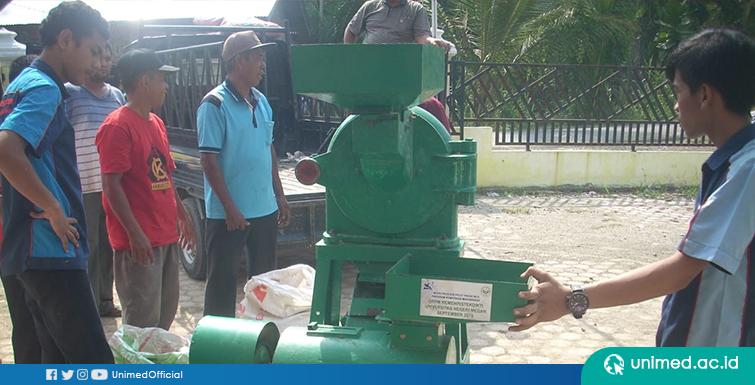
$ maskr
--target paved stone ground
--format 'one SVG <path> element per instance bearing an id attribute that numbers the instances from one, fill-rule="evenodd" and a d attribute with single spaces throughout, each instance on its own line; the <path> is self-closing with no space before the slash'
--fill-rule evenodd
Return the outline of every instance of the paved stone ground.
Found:
<path id="1" fill-rule="evenodd" d="M 629 195 L 600 196 L 595 194 L 490 197 L 480 194 L 476 206 L 460 208 L 459 234 L 467 241 L 467 257 L 532 262 L 550 272 L 563 282 L 586 283 L 605 279 L 670 255 L 686 229 L 693 203 L 689 198 L 670 196 L 653 199 Z M 644 303 L 620 308 L 590 310 L 582 320 L 565 317 L 553 323 L 540 325 L 521 333 L 508 332 L 506 324 L 470 324 L 471 363 L 584 363 L 593 352 L 603 347 L 624 346 L 653 346 L 656 326 L 659 320 L 661 299 L 655 299 Z M 181 297 L 178 314 L 170 330 L 180 335 L 190 335 L 202 314 L 204 283 L 190 278 L 181 271 Z M 13 363 L 8 313 L 4 293 L 0 290 L 0 357 L 3 363 Z M 346 309 L 356 272 L 352 266 L 344 270 L 343 304 L 341 309 Z M 109 336 L 119 327 L 120 319 L 103 318 L 104 331 Z M 238 276 L 238 299 L 242 298 L 244 276 Z M 287 257 L 282 260 L 283 265 L 297 263 L 303 259 Z"/>
<path id="2" fill-rule="evenodd" d="M 688 198 L 672 197 L 662 200 L 627 195 L 607 197 L 579 196 L 480 198 L 475 208 L 463 208 L 459 234 L 468 241 L 468 257 L 532 262 L 555 275 L 560 281 L 570 283 L 586 283 L 603 280 L 670 255 L 685 231 L 694 203 Z M 627 346 L 654 346 L 655 330 L 660 318 L 661 298 L 643 303 L 619 308 L 590 310 L 582 320 L 566 317 L 549 324 L 542 324 L 522 333 L 507 332 L 503 324 L 476 324 L 470 326 L 471 363 L 584 363 L 593 352 L 604 347 Z"/>

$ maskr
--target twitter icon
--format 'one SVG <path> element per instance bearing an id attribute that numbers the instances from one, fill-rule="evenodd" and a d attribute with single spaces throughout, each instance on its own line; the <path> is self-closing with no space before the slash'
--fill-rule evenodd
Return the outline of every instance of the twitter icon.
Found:
<path id="1" fill-rule="evenodd" d="M 61 371 L 61 373 L 64 381 L 65 380 L 70 380 L 72 377 L 74 372 L 73 370 L 69 370 L 67 371 Z"/>

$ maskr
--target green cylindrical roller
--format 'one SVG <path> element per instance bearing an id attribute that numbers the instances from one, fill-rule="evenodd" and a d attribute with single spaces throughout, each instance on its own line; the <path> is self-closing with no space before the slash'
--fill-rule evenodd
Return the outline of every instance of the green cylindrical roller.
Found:
<path id="1" fill-rule="evenodd" d="M 190 364 L 271 364 L 280 335 L 277 327 L 271 322 L 238 319 L 224 317 L 206 316 L 199 321 L 192 338 L 189 358 Z"/>
<path id="2" fill-rule="evenodd" d="M 352 336 L 320 335 L 312 335 L 307 328 L 295 327 L 289 327 L 282 334 L 273 360 L 273 364 L 433 364 L 456 363 L 456 351 L 454 339 L 450 336 L 444 336 L 439 348 L 435 350 L 419 349 L 406 349 L 390 348 L 390 336 L 387 332 L 363 330 L 359 333 Z"/>

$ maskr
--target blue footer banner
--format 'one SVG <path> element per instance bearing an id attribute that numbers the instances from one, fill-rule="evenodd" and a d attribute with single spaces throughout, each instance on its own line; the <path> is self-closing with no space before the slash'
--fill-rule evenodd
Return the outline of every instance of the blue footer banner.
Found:
<path id="1" fill-rule="evenodd" d="M 584 365 L 325 365 L 89 365 L 0 365 L 0 384 L 53 384 L 63 380 L 82 385 L 82 381 L 97 383 L 101 382 L 193 384 L 214 385 L 233 383 L 255 384 L 266 383 L 277 385 L 296 383 L 337 385 L 342 384 L 376 385 L 390 383 L 419 385 L 452 384 L 501 384 L 524 383 L 549 384 L 659 384 L 680 383 L 689 384 L 718 382 L 725 383 L 752 383 L 755 376 L 755 348 L 605 348 L 594 353 Z"/>
<path id="2" fill-rule="evenodd" d="M 709 384 L 717 382 L 726 383 L 755 383 L 755 348 L 605 348 L 596 352 L 589 357 L 582 370 L 582 384 L 663 384 L 676 383 L 691 384 L 702 383 Z"/>
<path id="3" fill-rule="evenodd" d="M 339 384 L 362 385 L 410 384 L 417 385 L 440 384 L 498 384 L 531 383 L 533 379 L 539 384 L 579 384 L 582 365 L 363 365 L 151 365 L 54 365 L 0 365 L 0 384 L 37 384 L 54 385 L 61 381 L 74 385 L 94 385 L 108 383 L 146 383 L 222 385 L 229 384 L 269 384 L 273 385 L 294 384 L 322 384 L 335 385 Z"/>

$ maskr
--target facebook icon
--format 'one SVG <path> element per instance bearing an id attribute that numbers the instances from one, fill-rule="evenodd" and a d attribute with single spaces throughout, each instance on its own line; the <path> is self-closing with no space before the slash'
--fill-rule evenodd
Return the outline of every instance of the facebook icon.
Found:
<path id="1" fill-rule="evenodd" d="M 57 369 L 46 369 L 46 380 L 57 380 Z"/>

